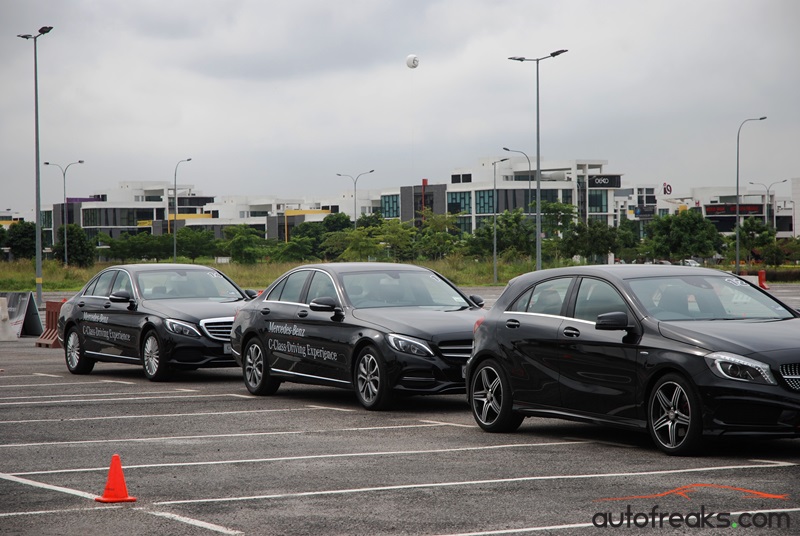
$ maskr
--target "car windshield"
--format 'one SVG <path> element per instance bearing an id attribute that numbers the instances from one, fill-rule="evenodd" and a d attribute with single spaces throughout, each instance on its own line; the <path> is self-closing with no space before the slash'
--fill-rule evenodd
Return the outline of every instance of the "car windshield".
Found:
<path id="1" fill-rule="evenodd" d="M 143 298 L 148 299 L 206 299 L 216 301 L 223 301 L 243 299 L 241 292 L 227 279 L 218 272 L 212 270 L 198 269 L 160 269 L 141 272 L 136 275 L 136 283 Z"/>
<path id="2" fill-rule="evenodd" d="M 447 282 L 432 272 L 420 271 L 387 270 L 381 271 L 350 272 L 340 275 L 344 290 L 353 306 L 357 308 L 411 307 L 458 309 L 468 308 L 470 304 L 460 293 Z"/>
<path id="3" fill-rule="evenodd" d="M 761 319 L 776 320 L 795 317 L 792 313 L 775 300 L 735 276 L 709 276 L 659 277 L 632 279 L 627 281 L 631 289 L 650 315 L 658 319 L 667 321 Z"/>

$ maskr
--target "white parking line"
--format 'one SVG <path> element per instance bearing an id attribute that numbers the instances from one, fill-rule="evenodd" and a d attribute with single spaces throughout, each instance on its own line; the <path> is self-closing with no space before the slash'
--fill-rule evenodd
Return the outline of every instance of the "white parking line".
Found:
<path id="1" fill-rule="evenodd" d="M 551 443 L 535 443 L 498 445 L 474 447 L 461 447 L 442 449 L 366 452 L 360 453 L 325 454 L 317 455 L 289 456 L 268 458 L 228 460 L 197 462 L 181 462 L 157 464 L 126 465 L 125 470 L 158 468 L 221 465 L 232 465 L 246 463 L 269 463 L 291 461 L 304 461 L 308 460 L 392 456 L 401 456 L 427 454 L 443 454 L 461 452 L 523 448 L 552 446 L 575 445 L 577 442 L 553 442 Z M 16 476 L 24 476 L 102 471 L 108 469 L 103 467 L 93 468 L 69 469 L 9 473 Z"/>
<path id="2" fill-rule="evenodd" d="M 420 424 L 418 425 L 401 425 L 378 427 L 346 428 L 337 429 L 285 431 L 269 432 L 258 432 L 235 434 L 218 434 L 183 436 L 166 436 L 146 438 L 130 438 L 52 442 L 5 444 L 0 444 L 0 448 L 26 447 L 37 446 L 56 446 L 117 443 L 132 443 L 186 440 L 201 440 L 219 438 L 259 437 L 268 436 L 295 435 L 312 433 L 325 433 L 349 431 L 370 431 L 417 428 L 422 428 L 438 426 L 433 424 Z"/>
<path id="3" fill-rule="evenodd" d="M 263 413 L 276 413 L 285 412 L 308 411 L 326 409 L 334 410 L 337 408 L 328 408 L 320 406 L 308 406 L 303 408 L 287 408 L 255 410 L 245 410 L 210 412 L 159 414 L 129 415 L 119 415 L 92 417 L 66 418 L 35 419 L 8 421 L 0 421 L 0 425 L 7 424 L 25 424 L 55 422 L 72 422 L 127 419 L 178 418 L 201 416 L 228 415 Z"/>
<path id="4" fill-rule="evenodd" d="M 237 395 L 233 394 L 213 394 L 211 395 L 186 395 L 164 396 L 133 397 L 119 398 L 93 399 L 62 400 L 64 399 L 54 400 L 32 401 L 6 402 L 0 402 L 0 406 L 15 406 L 32 405 L 59 404 L 63 406 L 73 403 L 104 403 L 126 401 L 137 401 L 152 400 L 175 399 L 210 398 L 233 397 Z"/>
<path id="5" fill-rule="evenodd" d="M 10 474 L 0 473 L 0 479 L 6 480 L 39 488 L 54 491 L 56 491 L 93 500 L 97 495 L 84 492 L 68 488 L 57 486 L 42 483 L 26 479 Z"/>
<path id="6" fill-rule="evenodd" d="M 132 385 L 136 382 L 123 382 L 102 380 L 100 381 L 68 382 L 47 383 L 27 384 L 0 385 L 0 389 L 27 388 L 50 387 L 74 386 L 89 385 L 96 386 L 102 383 L 113 383 L 118 384 L 120 383 L 128 385 Z"/>
<path id="7" fill-rule="evenodd" d="M 15 397 L 0 397 L 0 400 L 22 400 L 45 399 L 61 398 L 84 397 L 89 396 L 104 397 L 135 395 L 142 395 L 163 394 L 181 392 L 198 392 L 198 390 L 186 389 L 170 389 L 168 390 L 155 391 L 131 392 L 93 393 L 67 394 L 43 395 L 13 396 Z"/>
<path id="8" fill-rule="evenodd" d="M 124 506 L 118 505 L 106 505 L 98 506 L 100 505 L 94 507 L 78 508 L 72 508 L 56 510 L 45 510 L 22 512 L 10 512 L 0 513 L 0 518 L 5 518 L 25 516 L 39 515 L 56 514 L 60 515 L 65 513 L 104 510 L 119 509 Z"/>
<path id="9" fill-rule="evenodd" d="M 217 525 L 174 514 L 143 509 L 142 511 L 148 514 L 173 520 L 177 521 L 197 527 L 224 534 L 235 535 L 245 534 L 243 532 L 230 529 Z"/>
<path id="10" fill-rule="evenodd" d="M 715 466 L 681 469 L 650 471 L 568 475 L 553 475 L 465 481 L 426 483 L 360 488 L 287 493 L 264 495 L 218 498 L 181 500 L 156 502 L 157 505 L 192 504 L 237 501 L 264 500 L 353 494 L 416 489 L 425 489 L 468 486 L 481 486 L 489 484 L 503 484 L 523 482 L 590 479 L 694 473 L 703 472 L 748 469 L 760 469 L 772 467 L 785 467 L 797 465 L 789 462 L 770 461 L 765 464 L 749 465 Z"/>

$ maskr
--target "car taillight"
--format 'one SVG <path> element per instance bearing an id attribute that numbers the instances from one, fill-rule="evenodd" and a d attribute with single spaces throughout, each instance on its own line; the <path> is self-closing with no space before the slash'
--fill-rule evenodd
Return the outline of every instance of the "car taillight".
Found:
<path id="1" fill-rule="evenodd" d="M 484 322 L 485 318 L 486 317 L 480 317 L 475 323 L 473 328 L 473 332 L 474 334 L 483 322 Z"/>

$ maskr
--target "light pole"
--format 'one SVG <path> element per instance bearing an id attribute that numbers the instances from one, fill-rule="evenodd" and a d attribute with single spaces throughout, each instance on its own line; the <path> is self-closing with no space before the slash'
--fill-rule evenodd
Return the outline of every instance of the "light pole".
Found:
<path id="1" fill-rule="evenodd" d="M 539 62 L 542 60 L 555 57 L 567 52 L 567 49 L 560 49 L 549 54 L 549 55 L 537 58 L 513 57 L 509 57 L 508 60 L 523 62 L 528 61 L 532 61 L 536 63 L 536 152 L 537 174 L 536 179 L 537 183 L 536 196 L 536 207 L 537 211 L 536 218 L 537 235 L 536 240 L 536 270 L 541 270 L 541 196 L 540 185 L 541 175 L 540 152 L 540 121 L 539 98 Z"/>
<path id="2" fill-rule="evenodd" d="M 67 227 L 68 223 L 67 210 L 66 181 L 66 173 L 70 166 L 76 164 L 83 164 L 85 160 L 79 160 L 69 164 L 65 167 L 63 167 L 58 164 L 48 162 L 44 162 L 44 165 L 52 165 L 57 167 L 61 170 L 63 179 L 63 195 L 64 207 L 63 211 L 64 237 L 64 263 L 66 267 L 68 263 L 67 234 Z"/>
<path id="3" fill-rule="evenodd" d="M 739 186 L 740 182 L 739 177 L 739 162 L 740 136 L 741 130 L 745 123 L 752 121 L 757 121 L 766 120 L 766 115 L 758 118 L 749 118 L 744 120 L 740 125 L 737 132 L 736 159 L 736 220 L 735 224 L 736 244 L 735 253 L 736 257 L 735 272 L 738 275 L 740 271 L 740 217 L 740 190 Z"/>
<path id="4" fill-rule="evenodd" d="M 354 189 L 354 231 L 357 227 L 357 185 L 358 179 L 363 175 L 372 173 L 376 170 L 372 169 L 372 170 L 365 172 L 361 173 L 354 178 L 350 175 L 337 173 L 337 176 L 344 177 L 349 177 L 353 181 Z"/>
<path id="5" fill-rule="evenodd" d="M 770 202 L 770 191 L 772 187 L 777 184 L 788 182 L 788 178 L 783 180 L 774 182 L 767 185 L 763 183 L 749 182 L 749 184 L 754 185 L 759 185 L 764 186 L 766 191 L 766 195 L 764 203 L 764 220 L 765 226 L 768 225 L 768 209 Z M 776 226 L 775 211 L 773 211 L 773 228 L 777 227 Z"/>
<path id="6" fill-rule="evenodd" d="M 494 203 L 493 220 L 493 278 L 494 284 L 498 282 L 497 251 L 497 220 L 498 204 L 497 197 L 496 174 L 496 164 L 509 160 L 507 157 L 492 163 L 494 179 L 493 188 L 493 199 Z"/>
<path id="7" fill-rule="evenodd" d="M 175 167 L 174 176 L 174 213 L 172 229 L 173 239 L 173 261 L 177 263 L 177 226 L 178 204 L 177 179 L 177 174 L 178 166 L 183 162 L 188 162 L 192 160 L 192 158 L 188 158 L 183 160 L 178 161 Z"/>
<path id="8" fill-rule="evenodd" d="M 39 121 L 38 98 L 38 61 L 37 42 L 38 38 L 50 32 L 54 28 L 51 26 L 44 26 L 39 29 L 39 33 L 35 36 L 30 34 L 19 34 L 18 37 L 28 40 L 33 39 L 34 47 L 34 96 L 35 118 L 35 213 L 36 232 L 35 243 L 36 250 L 35 254 L 36 274 L 36 296 L 37 306 L 41 306 L 42 302 L 42 255 L 41 224 L 40 169 L 39 142 Z"/>
<path id="9" fill-rule="evenodd" d="M 541 231 L 540 206 L 540 179 L 537 173 L 536 189 L 537 193 L 536 198 L 537 202 L 536 209 L 536 252 L 536 270 L 538 271 L 541 267 Z M 531 181 L 532 173 L 530 158 L 528 156 L 525 152 L 517 150 L 513 150 L 503 146 L 504 151 L 520 153 L 524 155 L 528 163 L 528 207 L 530 207 L 532 203 Z"/>

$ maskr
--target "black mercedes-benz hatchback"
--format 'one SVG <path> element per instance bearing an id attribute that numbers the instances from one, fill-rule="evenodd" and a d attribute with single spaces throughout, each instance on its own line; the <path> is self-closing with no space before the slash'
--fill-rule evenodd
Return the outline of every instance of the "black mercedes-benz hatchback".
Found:
<path id="1" fill-rule="evenodd" d="M 697 451 L 706 437 L 744 435 L 768 437 L 800 437 L 800 314 L 757 287 L 731 273 L 706 268 L 652 265 L 612 265 L 551 269 L 523 275 L 511 281 L 485 318 L 476 325 L 474 352 L 467 365 L 468 400 L 475 420 L 487 432 L 515 431 L 527 416 L 560 418 L 648 431 L 658 448 L 669 454 L 684 455 Z"/>
<path id="2" fill-rule="evenodd" d="M 463 370 L 472 348 L 472 326 L 483 314 L 483 300 L 476 296 L 468 297 L 444 277 L 426 268 L 404 264 L 380 263 L 332 263 L 301 266 L 284 274 L 269 286 L 261 297 L 249 303 L 238 312 L 233 326 L 231 343 L 234 357 L 242 367 L 245 384 L 250 392 L 257 395 L 274 395 L 282 381 L 309 383 L 353 389 L 359 402 L 367 409 L 376 410 L 388 408 L 395 394 L 465 393 Z"/>
<path id="3" fill-rule="evenodd" d="M 64 348 L 67 367 L 72 374 L 89 374 L 98 361 L 142 365 L 147 378 L 154 381 L 166 379 L 171 367 L 190 370 L 204 367 L 236 366 L 230 350 L 230 331 L 236 311 L 256 295 L 256 291 L 244 291 L 220 271 L 205 266 L 176 264 L 131 264 L 111 267 L 100 272 L 78 293 L 62 305 L 58 322 L 58 337 Z"/>

